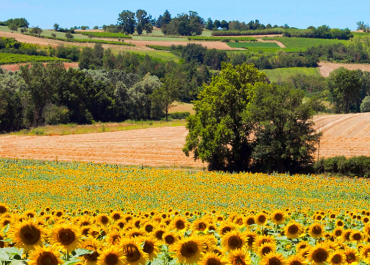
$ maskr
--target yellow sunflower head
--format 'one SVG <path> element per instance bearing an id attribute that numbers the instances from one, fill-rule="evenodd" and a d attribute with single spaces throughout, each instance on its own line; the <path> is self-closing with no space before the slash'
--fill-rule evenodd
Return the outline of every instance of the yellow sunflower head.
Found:
<path id="1" fill-rule="evenodd" d="M 345 248 L 344 252 L 346 259 L 347 264 L 357 264 L 359 261 L 359 255 L 356 249 L 351 248 L 347 247 L 348 248 Z"/>
<path id="2" fill-rule="evenodd" d="M 325 262 L 326 264 L 329 257 L 330 251 L 330 250 L 327 246 L 322 244 L 319 244 L 317 245 L 311 249 L 308 255 L 308 259 L 309 259 L 312 265 L 325 265 Z"/>
<path id="3" fill-rule="evenodd" d="M 76 228 L 72 225 L 65 224 L 61 225 L 57 225 L 51 230 L 50 241 L 53 244 L 55 244 L 63 250 L 66 251 L 70 252 L 74 250 L 80 245 L 80 241 L 81 235 L 77 228 Z"/>
<path id="4" fill-rule="evenodd" d="M 192 230 L 195 231 L 205 231 L 207 229 L 208 225 L 208 221 L 204 219 L 196 219 L 192 224 Z"/>
<path id="5" fill-rule="evenodd" d="M 346 262 L 345 254 L 342 251 L 338 250 L 333 252 L 330 255 L 327 263 L 331 264 L 332 265 L 344 265 Z"/>
<path id="6" fill-rule="evenodd" d="M 182 231 L 186 231 L 189 225 L 189 223 L 186 219 L 186 218 L 179 216 L 178 216 L 174 218 L 171 223 L 171 227 L 173 230 Z"/>
<path id="7" fill-rule="evenodd" d="M 287 265 L 305 265 L 307 264 L 307 260 L 306 262 L 305 258 L 298 254 L 297 253 L 296 255 L 289 257 L 287 261 Z"/>
<path id="8" fill-rule="evenodd" d="M 175 244 L 175 243 L 179 241 L 179 235 L 176 233 L 172 231 L 168 231 L 164 233 L 162 237 L 163 240 L 166 245 L 171 246 Z"/>
<path id="9" fill-rule="evenodd" d="M 274 211 L 271 215 L 271 218 L 272 222 L 276 224 L 280 224 L 284 223 L 285 219 L 285 213 L 283 211 L 278 210 Z"/>
<path id="10" fill-rule="evenodd" d="M 364 245 L 361 249 L 361 251 L 360 255 L 363 260 L 370 258 L 370 245 Z"/>
<path id="11" fill-rule="evenodd" d="M 2 215 L 8 212 L 8 208 L 7 205 L 6 205 L 2 203 L 0 203 L 0 215 Z"/>
<path id="12" fill-rule="evenodd" d="M 120 247 L 116 246 L 111 246 L 101 251 L 100 255 L 99 255 L 97 264 L 100 265 L 124 265 L 125 258 L 123 255 L 123 253 Z"/>
<path id="13" fill-rule="evenodd" d="M 257 253 L 260 257 L 263 257 L 272 252 L 275 252 L 276 250 L 276 245 L 273 243 L 265 243 L 263 244 L 258 248 Z"/>
<path id="14" fill-rule="evenodd" d="M 103 226 L 105 226 L 109 225 L 110 221 L 110 217 L 106 214 L 99 214 L 96 218 L 97 223 Z"/>
<path id="15" fill-rule="evenodd" d="M 93 253 L 82 256 L 83 263 L 86 265 L 96 265 L 98 261 L 100 245 L 100 241 L 94 238 L 89 238 L 81 244 L 81 248 L 83 249 L 87 249 L 88 250 L 93 251 Z"/>
<path id="16" fill-rule="evenodd" d="M 201 238 L 193 236 L 190 236 L 190 237 L 182 239 L 173 246 L 173 252 L 175 252 L 175 255 L 179 262 L 185 264 L 192 264 L 198 262 L 201 258 L 202 257 L 205 250 L 205 247 L 203 243 Z"/>
<path id="17" fill-rule="evenodd" d="M 125 258 L 125 264 L 136 265 L 145 265 L 145 264 L 149 257 L 149 254 L 143 251 L 142 249 L 135 239 L 131 238 L 129 239 L 123 239 L 121 244 L 122 246 L 123 254 Z"/>
<path id="18" fill-rule="evenodd" d="M 34 251 L 31 252 L 29 256 L 29 262 L 26 262 L 30 265 L 59 265 L 63 263 L 60 257 L 60 254 L 58 250 L 52 247 L 42 247 L 36 246 Z"/>
<path id="19" fill-rule="evenodd" d="M 227 233 L 222 236 L 222 244 L 225 250 L 226 249 L 228 251 L 242 248 L 248 243 L 248 239 L 246 235 L 245 234 L 238 231 L 232 231 Z"/>
<path id="20" fill-rule="evenodd" d="M 323 225 L 322 225 L 318 223 L 314 223 L 310 225 L 308 232 L 312 238 L 319 238 L 323 237 L 325 231 Z"/>
<path id="21" fill-rule="evenodd" d="M 359 243 L 363 241 L 365 237 L 364 236 L 362 232 L 358 231 L 352 231 L 350 235 L 350 240 L 354 242 Z"/>
<path id="22" fill-rule="evenodd" d="M 148 258 L 151 262 L 157 256 L 160 250 L 159 249 L 159 245 L 158 241 L 154 238 L 150 237 L 142 237 L 138 240 L 140 240 L 140 245 L 141 245 L 144 252 L 148 255 Z"/>
<path id="23" fill-rule="evenodd" d="M 269 253 L 263 257 L 260 264 L 263 265 L 285 265 L 287 264 L 286 260 L 282 254 L 278 253 L 271 252 Z"/>
<path id="24" fill-rule="evenodd" d="M 291 239 L 294 239 L 298 237 L 302 234 L 303 230 L 302 229 L 302 225 L 296 222 L 292 222 L 285 226 L 284 231 L 286 236 Z"/>
<path id="25" fill-rule="evenodd" d="M 207 253 L 206 253 L 198 263 L 200 265 L 226 265 L 228 262 L 228 260 L 223 257 L 222 256 L 215 253 L 209 252 Z"/>
<path id="26" fill-rule="evenodd" d="M 215 235 L 211 234 L 209 235 L 201 236 L 201 240 L 202 239 L 205 246 L 205 251 L 208 252 L 213 250 L 217 245 L 217 239 L 213 236 Z"/>
<path id="27" fill-rule="evenodd" d="M 245 225 L 248 226 L 252 225 L 256 223 L 255 217 L 252 215 L 250 215 L 246 217 L 245 220 Z"/>
<path id="28" fill-rule="evenodd" d="M 262 212 L 263 213 L 260 213 L 255 216 L 255 220 L 256 224 L 257 224 L 261 226 L 265 225 L 268 220 L 267 216 L 266 214 Z"/>
<path id="29" fill-rule="evenodd" d="M 267 243 L 272 243 L 276 244 L 275 239 L 275 238 L 269 235 L 260 235 L 258 236 L 257 236 L 254 243 L 253 244 L 253 249 L 256 251 L 258 251 L 259 248 L 262 244 Z"/>
<path id="30" fill-rule="evenodd" d="M 251 260 L 249 252 L 244 249 L 239 249 L 229 252 L 228 257 L 229 263 L 232 265 L 246 265 L 251 264 Z"/>
<path id="31" fill-rule="evenodd" d="M 218 233 L 221 235 L 225 235 L 227 233 L 236 229 L 235 224 L 225 221 L 227 222 L 223 222 L 218 228 Z"/>
<path id="32" fill-rule="evenodd" d="M 120 241 L 122 238 L 123 237 L 121 232 L 117 230 L 111 230 L 107 235 L 105 239 L 106 242 L 110 245 L 117 245 L 121 242 Z"/>
<path id="33" fill-rule="evenodd" d="M 32 250 L 37 246 L 42 246 L 45 237 L 45 233 L 42 226 L 39 226 L 36 221 L 37 220 L 29 220 L 17 224 L 12 230 L 10 234 L 10 236 L 15 244 L 16 247 L 23 248 L 27 251 Z"/>

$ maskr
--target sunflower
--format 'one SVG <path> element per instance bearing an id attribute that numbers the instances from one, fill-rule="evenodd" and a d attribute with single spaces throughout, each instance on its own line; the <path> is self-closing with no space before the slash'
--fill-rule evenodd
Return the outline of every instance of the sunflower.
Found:
<path id="1" fill-rule="evenodd" d="M 301 224 L 300 224 L 296 222 L 292 222 L 287 225 L 286 225 L 284 229 L 285 235 L 286 236 L 290 239 L 294 239 L 298 237 L 303 233 L 302 228 Z"/>
<path id="2" fill-rule="evenodd" d="M 153 236 L 158 240 L 163 240 L 163 236 L 166 232 L 167 231 L 163 228 L 157 228 L 157 229 L 153 231 Z"/>
<path id="3" fill-rule="evenodd" d="M 248 239 L 247 241 L 248 241 L 247 245 L 249 250 L 252 250 L 253 246 L 253 244 L 255 241 L 257 234 L 256 232 L 248 231 L 244 232 L 244 233 Z"/>
<path id="4" fill-rule="evenodd" d="M 244 265 L 251 264 L 251 260 L 250 255 L 245 249 L 238 249 L 229 253 L 228 256 L 229 263 L 232 265 Z"/>
<path id="5" fill-rule="evenodd" d="M 365 259 L 370 258 L 370 245 L 364 245 L 361 250 L 360 255 L 362 259 Z"/>
<path id="6" fill-rule="evenodd" d="M 266 255 L 271 252 L 275 252 L 276 250 L 276 245 L 273 243 L 265 243 L 263 244 L 258 248 L 257 253 L 260 257 L 264 257 Z"/>
<path id="7" fill-rule="evenodd" d="M 122 217 L 123 219 L 123 213 L 119 211 L 113 211 L 110 216 L 111 216 L 111 217 L 115 222 L 121 219 Z"/>
<path id="8" fill-rule="evenodd" d="M 210 234 L 210 235 L 201 236 L 201 240 L 202 239 L 205 246 L 205 251 L 208 252 L 213 250 L 217 245 L 217 239 L 213 236 L 215 235 Z"/>
<path id="9" fill-rule="evenodd" d="M 50 246 L 51 247 L 43 247 L 35 246 L 35 251 L 31 252 L 29 256 L 29 260 L 26 264 L 33 265 L 56 265 L 61 264 L 63 263 L 61 259 L 60 258 L 60 254 L 57 249 L 54 248 Z"/>
<path id="10" fill-rule="evenodd" d="M 208 222 L 206 220 L 202 219 L 197 219 L 193 222 L 192 226 L 192 230 L 195 231 L 202 231 L 206 230 L 208 226 Z"/>
<path id="11" fill-rule="evenodd" d="M 106 242 L 110 245 L 117 245 L 119 244 L 121 239 L 122 239 L 122 233 L 119 231 L 115 230 L 111 230 L 107 235 L 105 239 Z"/>
<path id="12" fill-rule="evenodd" d="M 190 237 L 182 239 L 173 246 L 173 252 L 175 252 L 175 255 L 179 262 L 180 263 L 188 264 L 192 264 L 198 262 L 202 256 L 205 249 L 205 247 L 202 241 L 199 237 L 191 236 Z"/>
<path id="13" fill-rule="evenodd" d="M 329 257 L 329 249 L 326 245 L 320 244 L 318 244 L 310 250 L 308 257 L 308 258 L 312 265 L 325 265 L 325 262 L 326 264 Z"/>
<path id="14" fill-rule="evenodd" d="M 227 259 L 226 259 L 220 255 L 216 254 L 217 253 L 207 252 L 198 263 L 200 265 L 225 265 L 228 263 Z"/>
<path id="15" fill-rule="evenodd" d="M 275 211 L 271 214 L 271 218 L 272 222 L 278 225 L 284 223 L 285 219 L 285 215 L 284 212 L 280 211 L 281 210 L 277 210 Z"/>
<path id="16" fill-rule="evenodd" d="M 4 214 L 8 212 L 8 207 L 4 204 L 0 203 L 0 215 Z"/>
<path id="17" fill-rule="evenodd" d="M 246 235 L 245 234 L 238 231 L 231 231 L 222 236 L 222 242 L 223 248 L 227 251 L 231 251 L 233 250 L 242 248 L 248 243 L 248 239 Z"/>
<path id="18" fill-rule="evenodd" d="M 334 234 L 332 235 L 336 238 L 340 238 L 341 237 L 343 233 L 343 229 L 340 227 L 338 227 L 334 229 L 332 234 Z"/>
<path id="19" fill-rule="evenodd" d="M 266 214 L 262 212 L 262 213 L 257 214 L 255 218 L 255 220 L 256 224 L 257 224 L 261 226 L 265 225 L 268 219 Z"/>
<path id="20" fill-rule="evenodd" d="M 156 224 L 153 222 L 147 222 L 143 225 L 143 229 L 148 233 L 154 232 L 153 231 L 155 228 Z"/>
<path id="21" fill-rule="evenodd" d="M 347 264 L 350 265 L 351 263 L 356 264 L 359 262 L 359 256 L 358 251 L 352 248 L 346 247 L 348 248 L 345 248 L 344 252 L 346 259 Z"/>
<path id="22" fill-rule="evenodd" d="M 322 237 L 325 231 L 324 228 L 321 224 L 317 223 L 312 223 L 314 224 L 311 224 L 308 230 L 308 232 L 312 238 L 318 238 Z"/>
<path id="23" fill-rule="evenodd" d="M 338 219 L 335 223 L 337 227 L 343 227 L 344 226 L 344 222 L 343 221 L 339 219 L 339 221 Z"/>
<path id="24" fill-rule="evenodd" d="M 343 252 L 338 250 L 330 254 L 327 264 L 328 262 L 331 265 L 344 265 L 346 262 L 346 258 Z"/>
<path id="25" fill-rule="evenodd" d="M 267 243 L 272 243 L 276 244 L 275 239 L 274 237 L 267 235 L 259 235 L 261 236 L 257 236 L 254 243 L 253 244 L 253 248 L 256 252 L 262 244 Z"/>
<path id="26" fill-rule="evenodd" d="M 236 229 L 234 224 L 230 222 L 223 222 L 218 228 L 218 232 L 221 236 L 227 233 Z"/>
<path id="27" fill-rule="evenodd" d="M 81 248 L 83 249 L 87 249 L 88 250 L 93 251 L 93 253 L 84 255 L 83 254 L 82 259 L 85 265 L 96 265 L 98 260 L 99 255 L 98 251 L 100 247 L 100 242 L 94 238 L 89 238 L 81 244 Z"/>
<path id="28" fill-rule="evenodd" d="M 123 239 L 121 245 L 122 245 L 123 253 L 125 257 L 125 264 L 136 265 L 145 265 L 145 264 L 149 257 L 149 254 L 143 251 L 141 247 L 139 245 L 136 240 L 131 238 L 132 239 Z"/>
<path id="29" fill-rule="evenodd" d="M 10 236 L 15 244 L 15 246 L 19 248 L 23 248 L 27 251 L 32 250 L 37 246 L 42 246 L 44 238 L 46 236 L 42 226 L 37 225 L 37 224 L 36 220 L 27 220 L 29 221 L 22 222 L 17 224 L 12 230 L 10 234 Z"/>
<path id="30" fill-rule="evenodd" d="M 75 227 L 71 225 L 63 224 L 65 225 L 56 225 L 52 230 L 50 236 L 50 240 L 51 244 L 55 244 L 59 247 L 66 251 L 70 252 L 74 250 L 78 247 L 80 243 L 80 239 L 81 235 Z"/>
<path id="31" fill-rule="evenodd" d="M 270 252 L 270 253 L 264 256 L 260 263 L 262 265 L 286 265 L 287 263 L 287 262 L 283 255 L 279 253 Z"/>
<path id="32" fill-rule="evenodd" d="M 359 243 L 364 240 L 364 235 L 359 231 L 352 231 L 350 237 L 350 241 L 355 241 L 353 242 Z"/>
<path id="33" fill-rule="evenodd" d="M 302 255 L 297 254 L 297 255 L 292 256 L 288 258 L 287 263 L 287 265 L 303 265 L 307 264 L 307 263 L 304 257 L 300 256 Z"/>
<path id="34" fill-rule="evenodd" d="M 96 219 L 97 223 L 101 225 L 105 226 L 109 225 L 110 219 L 108 215 L 104 214 L 99 214 Z"/>
<path id="35" fill-rule="evenodd" d="M 144 252 L 148 254 L 148 258 L 151 262 L 156 257 L 160 250 L 159 249 L 159 244 L 157 240 L 153 238 L 147 237 L 141 237 L 140 240 L 140 244 L 142 247 Z"/>
<path id="36" fill-rule="evenodd" d="M 125 257 L 124 258 L 123 253 L 118 246 L 111 246 L 101 252 L 98 258 L 98 260 L 97 264 L 102 265 L 124 265 Z"/>
<path id="37" fill-rule="evenodd" d="M 169 246 L 171 246 L 175 244 L 179 239 L 179 238 L 178 234 L 172 231 L 168 231 L 162 235 L 164 236 L 162 237 L 164 242 Z"/>
<path id="38" fill-rule="evenodd" d="M 171 223 L 171 228 L 179 232 L 185 232 L 187 229 L 189 225 L 189 223 L 186 219 L 186 218 L 179 216 L 178 216 L 174 218 Z"/>
<path id="39" fill-rule="evenodd" d="M 246 217 L 245 220 L 245 225 L 249 226 L 252 225 L 256 223 L 255 218 L 253 215 L 250 215 Z"/>
<path id="40" fill-rule="evenodd" d="M 352 230 L 348 229 L 349 230 L 345 230 L 342 235 L 343 241 L 345 242 L 350 241 L 350 237 L 352 232 Z"/>
<path id="41" fill-rule="evenodd" d="M 133 229 L 129 231 L 125 234 L 129 237 L 137 237 L 144 236 L 146 234 L 145 230 L 141 229 Z"/>

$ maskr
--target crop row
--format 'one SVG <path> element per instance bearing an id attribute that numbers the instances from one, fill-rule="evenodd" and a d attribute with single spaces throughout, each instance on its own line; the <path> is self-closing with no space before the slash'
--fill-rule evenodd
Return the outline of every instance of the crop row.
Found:
<path id="1" fill-rule="evenodd" d="M 4 53 L 0 53 L 0 65 L 9 64 L 13 64 L 31 62 L 41 62 L 58 61 L 62 61 L 69 62 L 70 60 L 63 59 L 54 57 L 44 56 L 27 55 L 23 54 Z"/>
<path id="2" fill-rule="evenodd" d="M 257 39 L 253 37 L 226 37 L 228 38 L 222 37 L 214 37 L 196 36 L 192 36 L 187 38 L 189 39 L 187 40 L 205 41 L 222 41 L 226 40 L 231 41 L 229 40 L 236 41 L 257 41 Z"/>
<path id="3" fill-rule="evenodd" d="M 79 34 L 85 35 L 90 36 L 88 35 L 93 35 L 94 37 L 101 38 L 121 38 L 132 39 L 132 37 L 122 33 L 118 33 L 104 32 L 79 32 Z"/>

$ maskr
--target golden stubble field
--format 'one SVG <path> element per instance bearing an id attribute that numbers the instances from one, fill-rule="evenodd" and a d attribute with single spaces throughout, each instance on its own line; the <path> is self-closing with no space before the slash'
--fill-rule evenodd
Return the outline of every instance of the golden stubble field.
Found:
<path id="1" fill-rule="evenodd" d="M 24 136 L 8 135 L 0 136 L 0 157 L 68 161 L 87 161 L 113 163 L 128 165 L 169 166 L 202 168 L 207 166 L 199 161 L 195 162 L 191 157 L 185 157 L 182 150 L 188 130 L 183 126 L 169 127 L 142 129 L 124 131 L 60 136 Z M 370 155 L 370 112 L 361 114 L 325 115 L 315 116 L 316 128 L 323 133 L 319 149 L 315 156 L 326 157 L 341 155 L 349 156 Z"/>

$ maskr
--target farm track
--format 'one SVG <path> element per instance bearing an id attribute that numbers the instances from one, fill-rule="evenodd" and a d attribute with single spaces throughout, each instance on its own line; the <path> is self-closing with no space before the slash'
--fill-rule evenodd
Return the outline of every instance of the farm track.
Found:
<path id="1" fill-rule="evenodd" d="M 186 157 L 182 151 L 187 130 L 184 126 L 179 127 L 167 127 L 103 133 L 57 136 L 14 136 L 10 135 L 0 136 L 0 157 L 14 158 L 71 161 L 87 161 L 111 163 L 130 165 L 195 167 L 204 167 L 203 163 L 194 161 L 191 157 Z M 314 118 L 316 129 L 323 133 L 320 144 L 319 152 L 315 156 L 326 157 L 341 155 L 349 156 L 370 155 L 370 112 L 361 114 L 321 115 Z"/>

